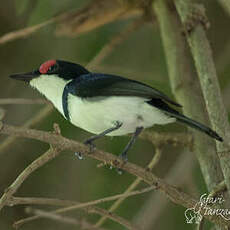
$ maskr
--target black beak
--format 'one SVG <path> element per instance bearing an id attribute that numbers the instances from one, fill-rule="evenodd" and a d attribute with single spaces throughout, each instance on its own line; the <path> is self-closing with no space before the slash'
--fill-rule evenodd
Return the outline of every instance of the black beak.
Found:
<path id="1" fill-rule="evenodd" d="M 29 81 L 40 76 L 40 72 L 38 71 L 34 71 L 32 72 L 20 74 L 18 74 L 10 75 L 9 77 L 17 80 L 21 80 L 27 82 L 31 82 Z"/>

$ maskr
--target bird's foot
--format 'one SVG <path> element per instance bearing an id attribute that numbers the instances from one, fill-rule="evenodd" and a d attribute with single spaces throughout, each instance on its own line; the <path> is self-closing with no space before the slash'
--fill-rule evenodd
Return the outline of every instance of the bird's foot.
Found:
<path id="1" fill-rule="evenodd" d="M 126 152 L 123 152 L 123 153 L 119 155 L 119 156 L 123 162 L 124 165 L 128 160 L 128 157 Z M 120 168 L 116 168 L 117 173 L 120 175 L 122 175 L 124 172 L 125 171 Z"/>
<path id="2" fill-rule="evenodd" d="M 89 140 L 84 141 L 84 144 L 89 146 L 89 150 L 91 154 L 96 148 L 96 147 L 92 140 L 88 139 Z"/>
<path id="3" fill-rule="evenodd" d="M 127 152 L 122 152 L 119 156 L 123 161 L 125 164 L 128 160 Z"/>
<path id="4" fill-rule="evenodd" d="M 82 153 L 80 152 L 75 152 L 75 154 L 78 158 L 79 160 L 83 160 L 84 158 Z"/>

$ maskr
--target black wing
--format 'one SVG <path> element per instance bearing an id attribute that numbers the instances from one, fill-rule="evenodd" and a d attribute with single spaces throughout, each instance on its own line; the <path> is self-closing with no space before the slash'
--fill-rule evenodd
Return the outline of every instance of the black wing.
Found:
<path id="1" fill-rule="evenodd" d="M 88 98 L 98 96 L 135 96 L 150 99 L 156 98 L 165 100 L 167 102 L 179 107 L 182 106 L 173 101 L 163 93 L 147 85 L 140 82 L 128 79 L 118 76 L 106 74 L 92 73 L 88 74 L 82 75 L 76 78 L 68 84 L 68 91 L 73 94 L 83 98 Z"/>

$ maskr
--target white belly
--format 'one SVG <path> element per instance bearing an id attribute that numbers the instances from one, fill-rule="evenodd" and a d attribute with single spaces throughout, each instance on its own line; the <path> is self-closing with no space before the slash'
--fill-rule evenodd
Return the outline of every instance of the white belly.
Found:
<path id="1" fill-rule="evenodd" d="M 81 99 L 73 95 L 69 94 L 68 101 L 68 108 L 70 116 L 70 121 L 76 126 L 95 134 L 98 134 L 114 126 L 114 124 L 118 121 L 122 123 L 122 125 L 119 129 L 112 132 L 107 135 L 112 136 L 117 136 L 135 132 L 137 127 L 143 127 L 145 128 L 153 126 L 155 124 L 165 124 L 170 123 L 175 121 L 175 118 L 172 118 L 166 115 L 158 109 L 153 107 L 146 103 L 146 99 L 137 97 L 122 96 L 118 97 L 112 96 L 107 98 L 103 97 L 98 97 L 94 99 Z"/>

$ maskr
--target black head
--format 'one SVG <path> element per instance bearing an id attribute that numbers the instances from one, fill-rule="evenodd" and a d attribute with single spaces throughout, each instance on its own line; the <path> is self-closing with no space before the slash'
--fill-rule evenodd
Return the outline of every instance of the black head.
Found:
<path id="1" fill-rule="evenodd" d="M 69 80 L 74 79 L 83 74 L 87 74 L 90 72 L 87 70 L 82 66 L 81 65 L 65 61 L 59 60 L 49 60 L 45 62 L 38 69 L 28 73 L 11 75 L 10 77 L 18 80 L 22 80 L 28 82 L 34 78 L 36 78 L 42 75 L 56 75 L 61 78 L 67 80 Z"/>

